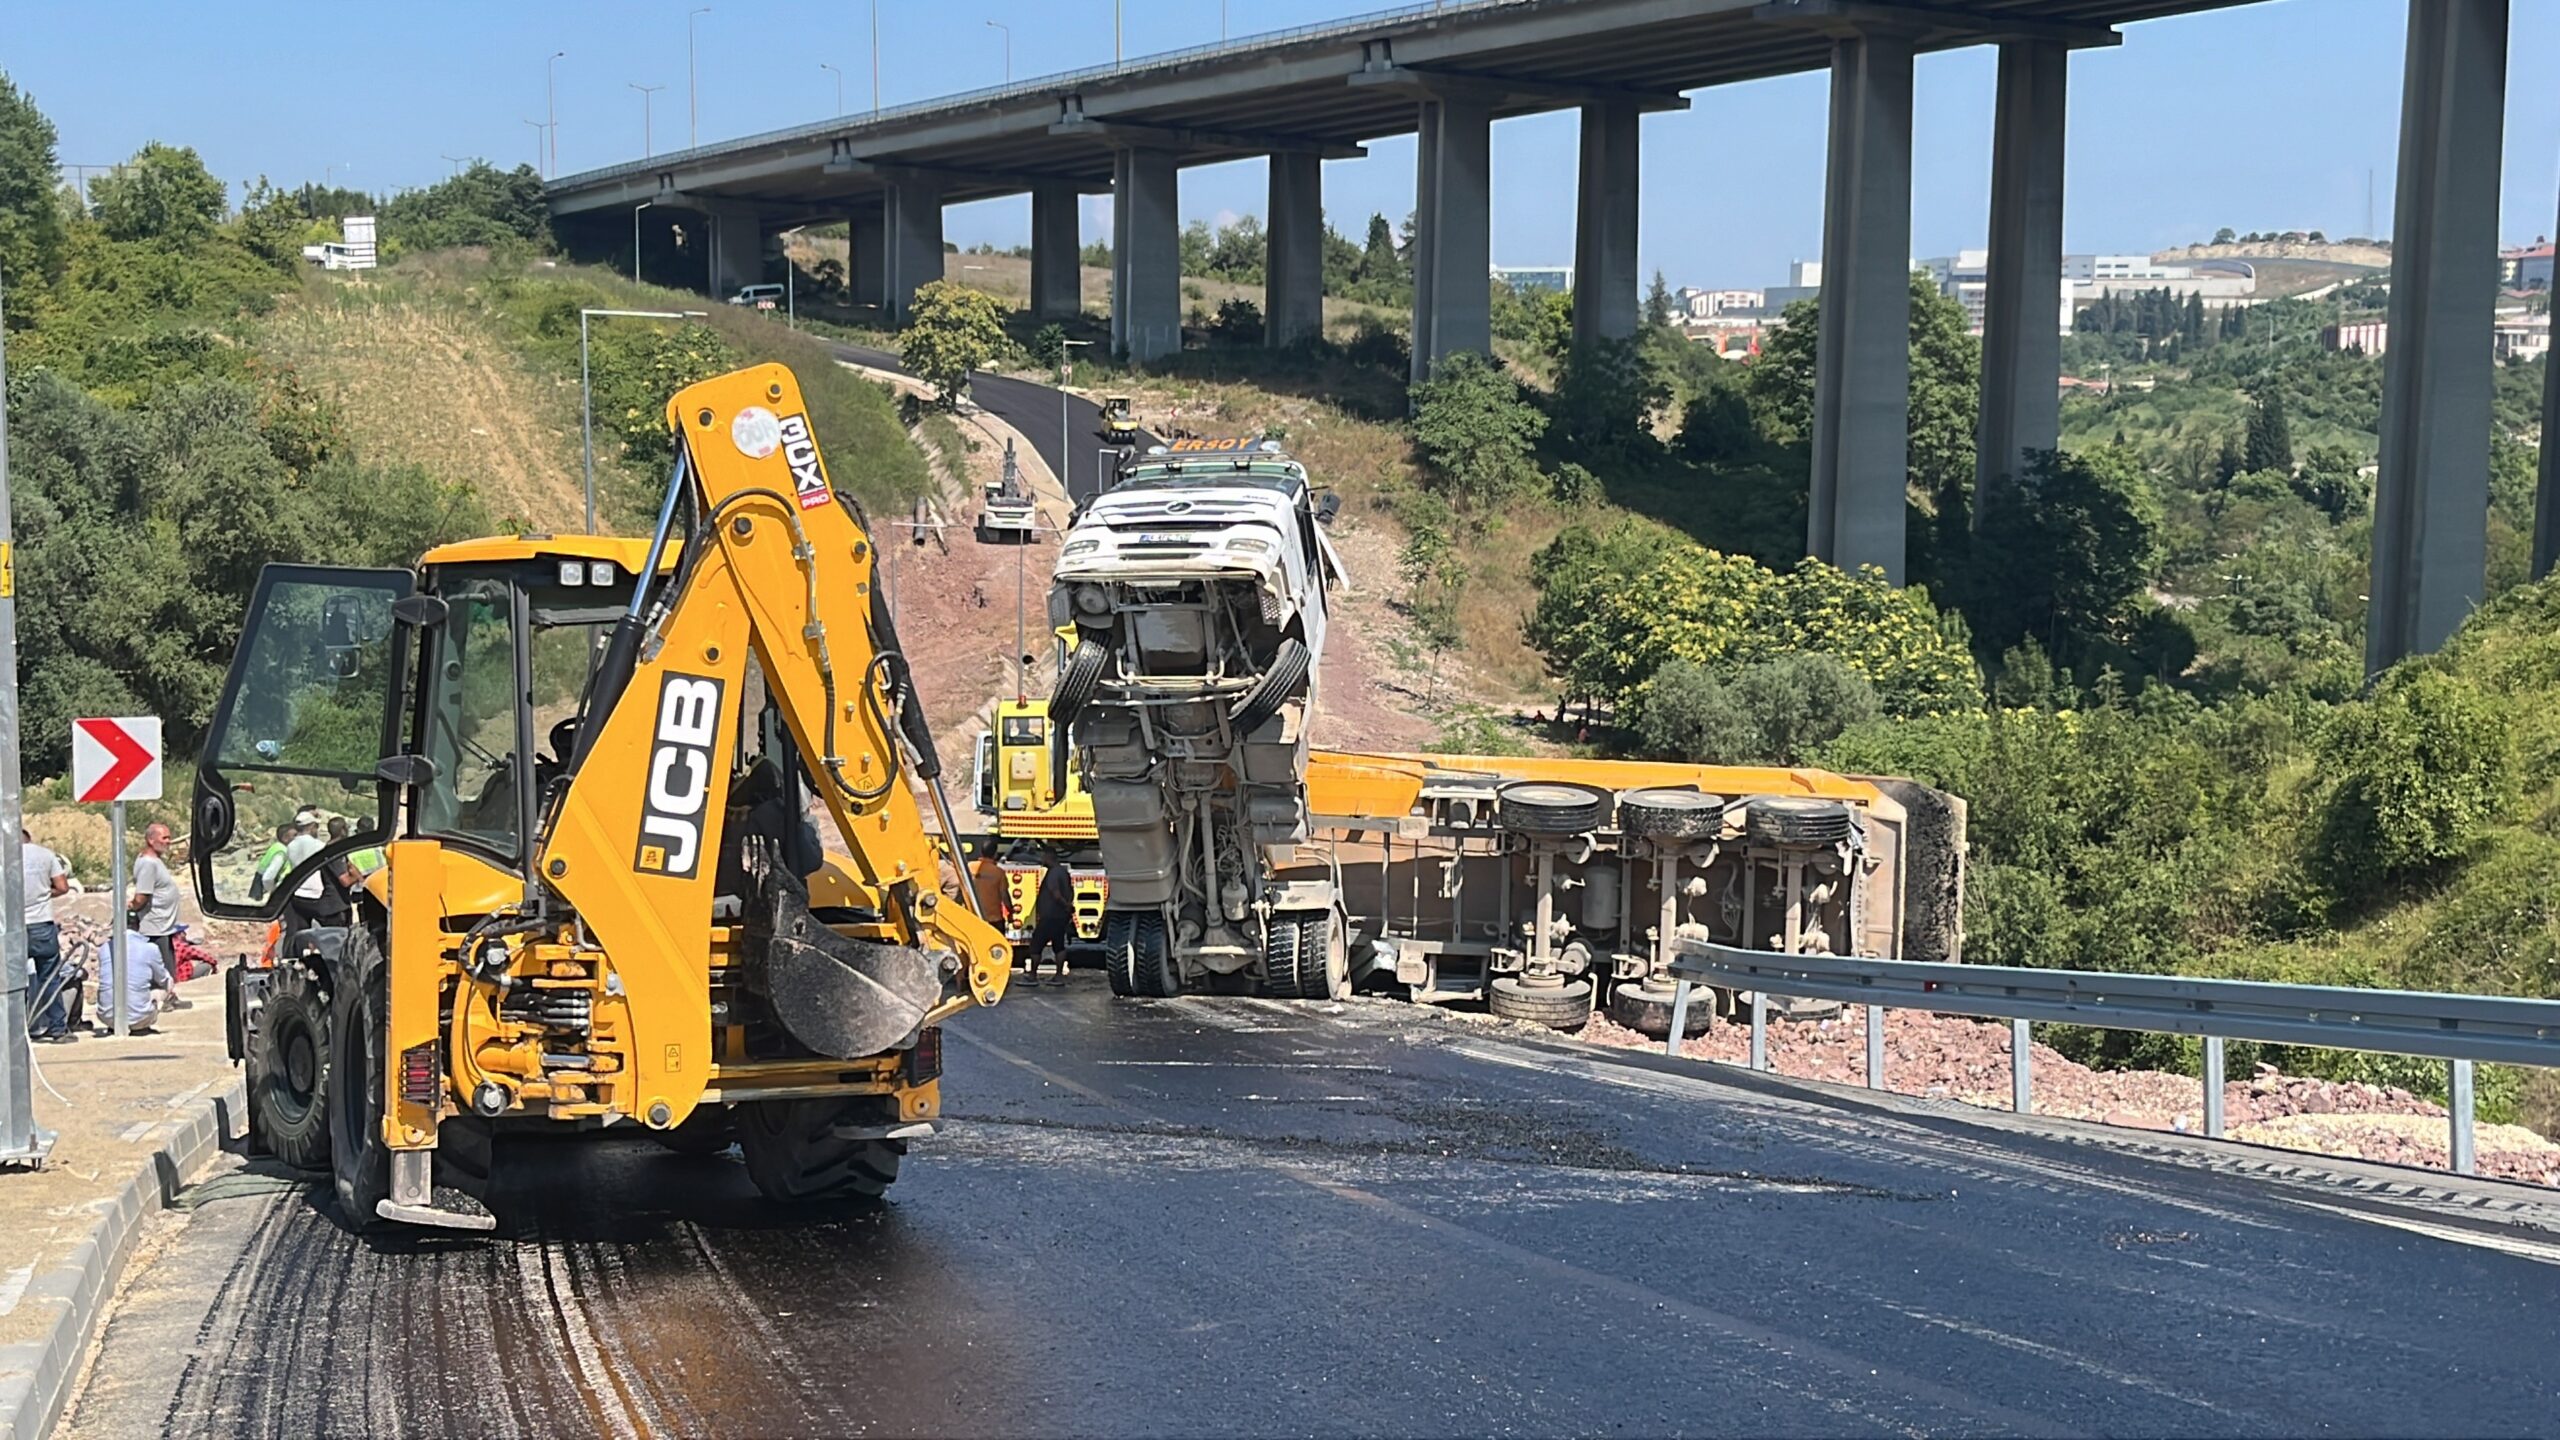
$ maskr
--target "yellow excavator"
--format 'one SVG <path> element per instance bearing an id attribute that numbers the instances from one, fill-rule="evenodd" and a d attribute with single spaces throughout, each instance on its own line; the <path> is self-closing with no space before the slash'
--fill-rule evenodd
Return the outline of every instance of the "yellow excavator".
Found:
<path id="1" fill-rule="evenodd" d="M 259 581 L 201 758 L 194 796 L 196 880 L 209 913 L 279 922 L 268 965 L 235 971 L 227 998 L 234 1056 L 246 1065 L 253 1137 L 286 1162 L 331 1170 L 346 1219 L 485 1230 L 495 1126 L 633 1127 L 682 1152 L 738 1149 L 757 1189 L 781 1201 L 880 1194 L 939 1113 L 940 1024 L 1003 993 L 1012 955 L 924 821 L 957 835 L 891 615 L 873 582 L 876 548 L 857 505 L 828 478 L 793 374 L 764 364 L 689 386 L 668 403 L 674 462 L 651 538 L 516 536 L 439 546 L 411 570 L 270 565 Z M 322 842 L 307 821 L 324 806 L 352 820 L 346 839 Z"/>

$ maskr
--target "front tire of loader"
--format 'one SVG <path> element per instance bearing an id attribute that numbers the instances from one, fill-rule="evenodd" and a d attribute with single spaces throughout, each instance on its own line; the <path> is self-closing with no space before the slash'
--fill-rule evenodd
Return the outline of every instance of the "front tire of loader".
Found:
<path id="1" fill-rule="evenodd" d="M 384 1043 L 386 967 L 382 952 L 371 932 L 359 927 L 348 932 L 331 1016 L 332 1074 L 328 1112 L 335 1190 L 346 1221 L 360 1230 L 376 1222 L 378 1204 L 390 1194 L 390 1153 L 382 1135 L 385 1078 Z"/>
<path id="2" fill-rule="evenodd" d="M 729 1109 L 719 1105 L 705 1104 L 697 1107 L 683 1122 L 670 1129 L 646 1131 L 648 1138 L 662 1149 L 688 1158 L 702 1158 L 719 1154 L 739 1139 L 735 1119 Z"/>
<path id="3" fill-rule="evenodd" d="M 277 1160 L 300 1169 L 321 1170 L 330 1166 L 332 1128 L 328 1103 L 331 1023 L 330 1006 L 312 975 L 300 963 L 279 966 L 268 986 L 267 998 L 247 1047 L 246 1073 L 251 1135 Z"/>
<path id="4" fill-rule="evenodd" d="M 886 1124 L 891 1115 L 879 1097 L 855 1097 L 750 1102 L 735 1107 L 737 1137 L 749 1176 L 761 1194 L 775 1202 L 794 1203 L 851 1198 L 879 1198 L 897 1178 L 906 1143 L 844 1134 Z"/>

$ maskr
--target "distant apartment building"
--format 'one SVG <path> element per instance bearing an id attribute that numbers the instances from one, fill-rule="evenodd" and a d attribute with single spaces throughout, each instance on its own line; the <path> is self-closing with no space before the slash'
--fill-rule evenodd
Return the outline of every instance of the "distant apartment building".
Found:
<path id="1" fill-rule="evenodd" d="M 2383 319 L 2330 325 L 2322 331 L 2324 347 L 2333 351 L 2357 351 L 2370 356 L 2386 354 L 2389 336 L 2388 322 Z"/>
<path id="2" fill-rule="evenodd" d="M 1685 312 L 1692 320 L 1703 321 L 1728 316 L 1748 315 L 1756 317 L 1766 312 L 1765 291 L 1750 289 L 1724 289 L 1720 290 L 1694 290 L 1684 293 Z"/>
<path id="3" fill-rule="evenodd" d="M 1525 292 L 1538 291 L 1569 293 L 1572 288 L 1572 268 L 1568 266 L 1496 266 L 1491 269 L 1493 278 L 1501 280 L 1517 291 Z"/>
<path id="4" fill-rule="evenodd" d="M 1915 262 L 1914 268 L 1928 272 L 1942 293 L 1964 308 L 1969 332 L 1978 335 L 1984 331 L 1988 289 L 1987 272 L 1989 255 L 1986 249 L 1968 249 L 1947 257 L 1938 257 Z M 2067 335 L 2072 330 L 2075 305 L 2074 282 L 2067 274 L 2058 288 L 2057 330 Z"/>
<path id="5" fill-rule="evenodd" d="M 2524 363 L 2550 354 L 2552 339 L 2552 316 L 2545 314 L 2536 316 L 2500 316 L 2493 331 L 2494 357 L 2501 362 Z"/>
<path id="6" fill-rule="evenodd" d="M 2135 280 L 2162 281 L 2188 278 L 2193 272 L 2188 267 L 2157 264 L 2149 255 L 2082 254 L 2064 256 L 2063 273 L 2065 278 L 2077 281 L 2108 281 Z"/>
<path id="7" fill-rule="evenodd" d="M 1764 311 L 1773 315 L 1780 314 L 1789 305 L 1798 301 L 1817 298 L 1820 292 L 1822 268 L 1820 262 L 1798 260 L 1790 264 L 1788 283 L 1782 286 L 1769 287 L 1762 291 Z"/>
<path id="8" fill-rule="evenodd" d="M 2501 285 L 2508 290 L 2549 290 L 2553 286 L 2555 246 L 2549 239 L 2538 239 L 2534 245 L 2508 249 L 2499 253 Z"/>

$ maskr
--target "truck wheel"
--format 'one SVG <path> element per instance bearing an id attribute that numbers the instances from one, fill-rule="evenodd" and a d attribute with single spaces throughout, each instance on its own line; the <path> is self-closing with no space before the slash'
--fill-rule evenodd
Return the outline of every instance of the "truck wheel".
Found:
<path id="1" fill-rule="evenodd" d="M 1488 993 L 1488 1010 L 1498 1018 L 1534 1023 L 1560 1030 L 1581 1029 L 1591 1013 L 1592 981 L 1585 979 L 1560 984 L 1540 985 L 1529 983 L 1518 975 L 1495 976 Z"/>
<path id="2" fill-rule="evenodd" d="M 382 1137 L 386 966 L 380 947 L 370 931 L 357 926 L 347 933 L 331 1015 L 332 1054 L 328 1112 L 335 1188 L 343 1216 L 352 1227 L 362 1230 L 376 1222 L 378 1203 L 389 1196 L 390 1153 Z"/>
<path id="3" fill-rule="evenodd" d="M 1610 1018 L 1624 1027 L 1654 1039 L 1666 1039 L 1669 1035 L 1674 1005 L 1673 992 L 1648 990 L 1634 981 L 1619 984 L 1611 993 L 1607 1008 Z M 1693 1038 L 1709 1031 L 1716 1007 L 1714 992 L 1702 986 L 1693 991 L 1683 1038 Z"/>
<path id="4" fill-rule="evenodd" d="M 739 1139 L 731 1110 L 721 1105 L 705 1104 L 698 1107 L 681 1123 L 670 1129 L 643 1131 L 651 1141 L 671 1153 L 692 1158 L 702 1158 L 719 1154 Z"/>
<path id="5" fill-rule="evenodd" d="M 878 1198 L 896 1179 L 906 1147 L 903 1141 L 846 1136 L 838 1130 L 856 1131 L 883 1123 L 884 1107 L 879 1097 L 851 1097 L 751 1102 L 736 1107 L 737 1136 L 751 1181 L 767 1199 L 789 1203 L 848 1198 Z"/>
<path id="6" fill-rule="evenodd" d="M 246 1084 L 252 1136 L 283 1164 L 317 1171 L 330 1165 L 331 1125 L 327 1102 L 331 1058 L 329 1006 L 309 972 L 299 963 L 287 962 L 273 973 L 257 1026 L 248 1043 Z"/>
<path id="7" fill-rule="evenodd" d="M 1293 637 L 1282 641 L 1275 651 L 1272 663 L 1257 683 L 1230 712 L 1230 728 L 1238 736 L 1248 735 L 1273 717 L 1288 700 L 1301 691 L 1308 678 L 1310 658 L 1305 644 Z"/>
<path id="8" fill-rule="evenodd" d="M 1110 657 L 1108 648 L 1102 641 L 1086 638 L 1080 640 L 1061 672 L 1050 703 L 1050 718 L 1052 725 L 1063 731 L 1095 695 Z"/>
<path id="9" fill-rule="evenodd" d="M 1179 972 L 1174 962 L 1162 914 L 1152 911 L 1112 911 L 1105 914 L 1104 937 L 1106 968 L 1114 995 L 1170 999 L 1181 992 Z"/>
<path id="10" fill-rule="evenodd" d="M 1116 996 L 1128 997 L 1135 994 L 1133 933 L 1139 915 L 1130 911 L 1112 911 L 1105 913 L 1102 930 L 1102 941 L 1106 974 L 1111 991 Z"/>
<path id="11" fill-rule="evenodd" d="M 1826 849 L 1849 839 L 1855 821 L 1851 809 L 1845 802 L 1807 797 L 1782 796 L 1753 800 L 1746 812 L 1746 832 L 1754 842 L 1788 848 Z"/>
<path id="12" fill-rule="evenodd" d="M 1344 922 L 1339 912 L 1328 909 L 1308 917 L 1301 927 L 1300 980 L 1303 999 L 1337 1001 L 1349 997 L 1347 938 L 1343 934 Z"/>
<path id="13" fill-rule="evenodd" d="M 1503 785 L 1496 791 L 1496 818 L 1502 829 L 1518 834 L 1568 837 L 1607 827 L 1615 800 L 1610 792 L 1595 787 L 1567 782 L 1523 781 Z"/>
<path id="14" fill-rule="evenodd" d="M 1677 787 L 1656 787 L 1626 791 L 1618 800 L 1619 825 L 1625 834 L 1637 837 L 1686 840 L 1708 838 L 1722 830 L 1725 801 L 1722 797 Z"/>
<path id="15" fill-rule="evenodd" d="M 1302 924 L 1296 916 L 1282 912 L 1273 914 L 1267 924 L 1265 944 L 1264 979 L 1266 993 L 1275 998 L 1291 999 L 1301 998 L 1300 975 Z"/>

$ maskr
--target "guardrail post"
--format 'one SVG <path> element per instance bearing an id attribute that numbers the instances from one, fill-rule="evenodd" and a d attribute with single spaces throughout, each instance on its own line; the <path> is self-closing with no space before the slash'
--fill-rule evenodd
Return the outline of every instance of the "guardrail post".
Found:
<path id="1" fill-rule="evenodd" d="M 2222 1139 L 2225 1133 L 2225 1042 L 2222 1038 L 2208 1036 L 2203 1039 L 2204 1134 L 2209 1138 Z"/>
<path id="2" fill-rule="evenodd" d="M 2474 1062 L 2456 1058 L 2450 1062 L 2449 1109 L 2450 1121 L 2450 1155 L 2452 1167 L 2457 1174 L 2468 1175 L 2476 1174 L 2474 1122 L 2475 1117 Z"/>
<path id="3" fill-rule="evenodd" d="M 2031 1113 L 2031 1049 L 2030 1022 L 2023 1019 L 2012 1019 L 2011 1027 L 2013 1111 L 2022 1115 Z"/>
<path id="4" fill-rule="evenodd" d="M 1665 1043 L 1665 1055 L 1677 1059 L 1685 1031 L 1686 1019 L 1693 993 L 1693 982 L 1684 979 L 1676 983 L 1669 1034 Z"/>
<path id="5" fill-rule="evenodd" d="M 1884 1081 L 1884 1033 L 1885 1007 L 1873 1004 L 1866 1006 L 1866 1086 L 1873 1091 L 1886 1089 Z"/>
<path id="6" fill-rule="evenodd" d="M 1765 994 L 1755 988 L 1751 1005 L 1751 1026 L 1749 1066 L 1753 1071 L 1765 1071 L 1769 1068 L 1767 1060 L 1766 1023 L 1767 1019 Z"/>

